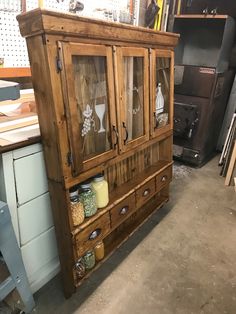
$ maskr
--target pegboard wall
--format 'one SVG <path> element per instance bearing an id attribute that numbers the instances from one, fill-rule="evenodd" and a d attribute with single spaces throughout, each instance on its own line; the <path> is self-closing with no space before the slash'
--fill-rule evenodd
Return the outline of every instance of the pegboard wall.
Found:
<path id="1" fill-rule="evenodd" d="M 4 67 L 25 67 L 29 66 L 28 56 L 25 39 L 21 37 L 17 20 L 16 21 L 16 16 L 21 13 L 21 0 L 0 0 L 0 58 L 4 58 Z M 84 11 L 77 13 L 81 16 L 109 20 L 113 20 L 123 22 L 132 23 L 137 25 L 137 21 L 136 17 L 138 13 L 139 5 L 139 0 L 133 0 L 133 6 L 134 12 L 132 20 L 129 15 L 129 8 L 130 0 L 104 0 L 100 1 L 80 0 L 84 5 Z M 44 0 L 44 8 L 65 12 L 69 12 L 69 4 L 70 0 Z M 26 0 L 26 10 L 28 11 L 38 7 L 38 0 Z"/>

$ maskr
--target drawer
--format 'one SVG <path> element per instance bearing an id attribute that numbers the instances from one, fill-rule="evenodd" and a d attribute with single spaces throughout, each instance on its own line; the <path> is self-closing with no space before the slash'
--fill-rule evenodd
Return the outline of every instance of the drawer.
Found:
<path id="1" fill-rule="evenodd" d="M 139 207 L 141 206 L 155 194 L 155 178 L 153 178 L 136 191 L 136 201 L 137 207 Z"/>
<path id="2" fill-rule="evenodd" d="M 29 278 L 33 276 L 38 272 L 40 272 L 49 262 L 53 260 L 58 256 L 56 240 L 54 226 L 48 230 L 25 245 L 21 247 L 21 251 L 23 260 L 28 277 Z M 41 280 L 45 274 L 41 273 Z"/>
<path id="3" fill-rule="evenodd" d="M 78 257 L 81 257 L 86 251 L 91 249 L 95 247 L 96 243 L 103 239 L 110 231 L 110 217 L 109 212 L 108 212 L 95 221 L 90 225 L 80 232 L 75 236 L 75 241 L 76 249 Z"/>
<path id="4" fill-rule="evenodd" d="M 113 228 L 120 224 L 122 222 L 134 211 L 136 207 L 135 204 L 135 195 L 134 193 L 132 194 L 122 201 L 117 205 L 110 211 L 111 219 L 111 227 Z"/>
<path id="5" fill-rule="evenodd" d="M 169 166 L 169 167 L 156 176 L 156 190 L 157 192 L 161 190 L 164 187 L 171 181 L 172 177 L 172 166 Z"/>
<path id="6" fill-rule="evenodd" d="M 21 158 L 15 160 L 14 162 L 15 178 L 15 182 L 17 194 L 18 203 L 23 204 L 47 192 L 48 191 L 48 187 L 45 166 L 44 160 L 42 151 L 34 154 Z"/>
<path id="7" fill-rule="evenodd" d="M 51 208 L 50 203 L 49 193 L 46 193 L 18 207 L 18 219 L 19 223 L 20 241 L 21 245 L 25 245 L 25 244 L 41 234 L 53 226 L 53 221 Z M 37 219 L 34 218 L 37 217 Z"/>

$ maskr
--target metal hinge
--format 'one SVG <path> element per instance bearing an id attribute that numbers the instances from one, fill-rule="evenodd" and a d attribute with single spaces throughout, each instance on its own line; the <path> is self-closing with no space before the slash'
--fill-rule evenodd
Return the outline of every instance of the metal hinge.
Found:
<path id="1" fill-rule="evenodd" d="M 72 154 L 73 153 L 69 152 L 67 154 L 67 162 L 68 166 L 71 166 L 73 161 Z"/>
<path id="2" fill-rule="evenodd" d="M 62 63 L 61 59 L 57 56 L 56 57 L 56 65 L 57 73 L 61 72 L 62 70 Z"/>

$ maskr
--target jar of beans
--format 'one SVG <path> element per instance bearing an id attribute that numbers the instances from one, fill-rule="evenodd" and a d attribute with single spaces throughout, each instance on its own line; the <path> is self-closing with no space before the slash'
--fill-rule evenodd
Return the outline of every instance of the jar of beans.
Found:
<path id="1" fill-rule="evenodd" d="M 70 197 L 71 211 L 71 212 L 73 224 L 75 227 L 83 222 L 85 217 L 84 212 L 84 208 L 82 203 L 79 198 L 78 190 L 77 186 L 74 187 L 69 190 Z"/>
<path id="2" fill-rule="evenodd" d="M 91 183 L 88 181 L 81 183 L 79 187 L 79 198 L 82 204 L 83 204 L 85 217 L 89 217 L 93 215 L 97 212 L 96 200 L 96 196 L 95 192 L 91 189 Z"/>

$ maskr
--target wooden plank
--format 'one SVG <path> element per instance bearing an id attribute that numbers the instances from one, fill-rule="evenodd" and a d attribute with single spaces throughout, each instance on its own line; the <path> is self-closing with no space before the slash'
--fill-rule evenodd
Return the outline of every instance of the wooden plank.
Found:
<path id="1" fill-rule="evenodd" d="M 30 52 L 29 57 L 34 66 L 32 68 L 32 79 L 37 107 L 39 119 L 40 130 L 43 140 L 44 151 L 47 162 L 46 163 L 47 174 L 50 179 L 52 178 L 57 181 L 61 181 L 63 177 L 69 175 L 70 169 L 67 165 L 67 154 L 69 150 L 66 129 L 66 121 L 65 117 L 60 76 L 56 71 L 56 65 L 57 47 L 54 45 L 52 49 L 51 45 L 47 45 L 48 51 L 42 42 L 43 40 L 41 36 L 31 37 L 27 42 L 28 48 Z M 50 104 L 56 103 L 55 107 Z"/>
<path id="2" fill-rule="evenodd" d="M 228 17 L 228 15 L 215 15 L 207 14 L 208 15 L 201 14 L 178 14 L 180 15 L 175 15 L 173 16 L 177 19 L 227 19 Z"/>
<path id="3" fill-rule="evenodd" d="M 226 178 L 225 181 L 225 185 L 230 185 L 231 178 L 233 173 L 236 162 L 236 141 L 235 139 L 234 146 L 230 160 L 229 166 L 227 172 Z"/>
<path id="4" fill-rule="evenodd" d="M 178 41 L 179 35 L 171 33 L 155 31 L 153 30 L 141 27 L 135 27 L 130 25 L 103 21 L 79 17 L 72 14 L 68 14 L 45 10 L 36 9 L 17 16 L 17 19 L 20 25 L 20 30 L 23 37 L 33 36 L 31 35 L 46 33 L 48 34 L 78 36 L 88 38 L 96 38 L 114 40 L 114 39 L 127 42 L 127 41 L 137 43 L 153 43 L 168 46 L 176 46 Z"/>
<path id="5" fill-rule="evenodd" d="M 31 72 L 30 67 L 13 67 L 7 68 L 2 67 L 4 68 L 0 68 L 0 78 L 8 78 L 25 77 L 29 77 L 31 76 Z"/>
<path id="6" fill-rule="evenodd" d="M 38 124 L 38 116 L 37 116 L 34 114 L 28 114 L 27 117 L 15 119 L 10 121 L 1 122 L 0 125 L 0 133 L 12 130 L 17 129 L 28 126 Z"/>

